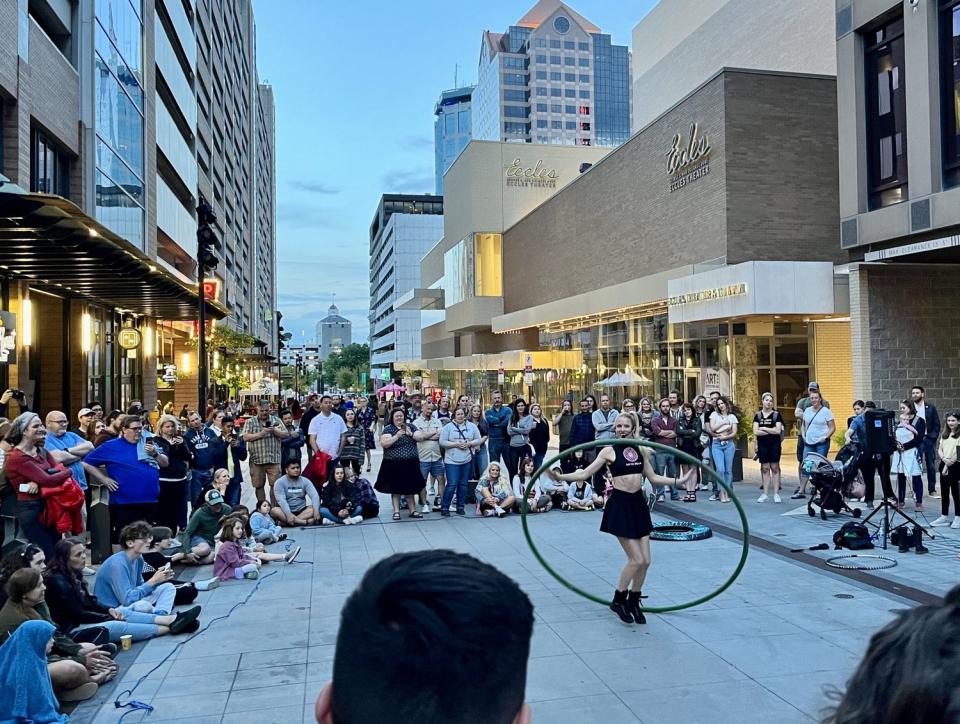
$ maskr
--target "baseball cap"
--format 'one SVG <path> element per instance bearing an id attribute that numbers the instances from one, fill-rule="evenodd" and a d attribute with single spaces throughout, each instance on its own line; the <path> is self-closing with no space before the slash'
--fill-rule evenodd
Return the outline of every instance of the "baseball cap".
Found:
<path id="1" fill-rule="evenodd" d="M 93 415 L 93 409 L 86 407 L 80 409 L 78 413 L 78 419 L 81 419 L 86 416 Z"/>
<path id="2" fill-rule="evenodd" d="M 130 415 L 139 415 L 143 414 L 144 410 L 143 406 L 137 405 L 133 405 L 128 409 L 127 414 Z"/>
<path id="3" fill-rule="evenodd" d="M 817 391 L 821 390 L 820 389 L 818 382 L 814 381 L 811 381 L 808 385 L 808 390 Z"/>
<path id="4" fill-rule="evenodd" d="M 211 505 L 222 504 L 224 500 L 221 494 L 218 490 L 214 489 L 209 491 L 205 494 L 205 502 Z"/>

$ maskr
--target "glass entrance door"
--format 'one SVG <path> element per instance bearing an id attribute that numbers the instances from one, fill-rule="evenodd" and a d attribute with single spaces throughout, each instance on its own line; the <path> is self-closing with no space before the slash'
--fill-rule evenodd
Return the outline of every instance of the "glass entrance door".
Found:
<path id="1" fill-rule="evenodd" d="M 700 376 L 699 371 L 692 372 L 690 371 L 685 371 L 684 390 L 684 400 L 691 403 L 700 393 Z"/>

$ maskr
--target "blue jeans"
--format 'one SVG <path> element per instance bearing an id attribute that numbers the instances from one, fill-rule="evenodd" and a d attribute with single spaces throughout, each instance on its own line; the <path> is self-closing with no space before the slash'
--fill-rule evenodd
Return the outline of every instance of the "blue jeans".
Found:
<path id="1" fill-rule="evenodd" d="M 343 524 L 345 519 L 340 517 L 325 507 L 321 507 L 319 512 L 322 517 L 335 523 L 339 524 Z M 362 516 L 363 506 L 356 506 L 350 513 L 349 517 L 358 516 Z"/>
<path id="2" fill-rule="evenodd" d="M 462 511 L 465 505 L 468 483 L 472 467 L 472 460 L 460 464 L 446 463 L 446 470 L 447 478 L 440 510 L 449 512 L 450 504 L 455 492 L 457 499 L 457 510 Z"/>
<path id="3" fill-rule="evenodd" d="M 827 440 L 814 444 L 804 443 L 804 453 L 803 451 L 804 458 L 811 453 L 815 453 L 827 457 L 829 453 L 830 444 L 831 442 L 829 438 Z"/>
<path id="4" fill-rule="evenodd" d="M 542 464 L 545 458 L 545 453 L 541 453 L 535 452 L 533 457 L 535 470 L 539 468 Z"/>
<path id="5" fill-rule="evenodd" d="M 199 470 L 193 469 L 190 484 L 190 489 L 189 500 L 191 504 L 198 499 L 204 486 L 208 484 L 212 484 L 213 474 L 213 470 Z"/>
<path id="6" fill-rule="evenodd" d="M 486 443 L 477 448 L 472 464 L 473 468 L 471 472 L 472 478 L 470 479 L 478 480 L 484 475 L 489 463 L 489 455 Z"/>
<path id="7" fill-rule="evenodd" d="M 71 633 L 93 627 L 101 627 L 108 631 L 110 643 L 120 643 L 121 636 L 132 635 L 134 641 L 146 640 L 157 635 L 157 626 L 155 622 L 156 615 L 137 611 L 129 607 L 121 606 L 116 609 L 124 613 L 125 620 L 112 620 L 100 623 L 83 624 L 75 628 Z"/>
<path id="8" fill-rule="evenodd" d="M 721 441 L 713 440 L 711 447 L 711 455 L 714 465 L 716 471 L 726 483 L 728 491 L 732 486 L 732 468 L 736 448 L 732 440 Z"/>
<path id="9" fill-rule="evenodd" d="M 921 457 L 921 465 L 926 467 L 927 475 L 927 489 L 929 494 L 935 492 L 936 482 L 936 442 L 932 437 L 925 436 L 918 447 L 918 451 Z"/>
<path id="10" fill-rule="evenodd" d="M 509 460 L 509 445 L 508 440 L 490 437 L 488 441 L 489 455 L 489 463 L 499 463 L 503 466 L 506 466 Z M 504 459 L 501 464 L 501 457 Z"/>
<path id="11" fill-rule="evenodd" d="M 677 477 L 677 472 L 676 461 L 675 456 L 671 453 L 656 451 L 654 457 L 654 468 L 656 473 L 669 477 Z M 671 487 L 670 492 L 671 501 L 679 498 L 679 494 L 675 488 Z M 666 486 L 657 486 L 656 492 L 657 496 L 665 494 L 666 490 Z"/>

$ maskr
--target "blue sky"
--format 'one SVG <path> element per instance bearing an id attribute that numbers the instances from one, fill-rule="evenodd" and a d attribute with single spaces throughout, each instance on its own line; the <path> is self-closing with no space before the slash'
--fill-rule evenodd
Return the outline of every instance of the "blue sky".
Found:
<path id="1" fill-rule="evenodd" d="M 299 344 L 303 330 L 312 341 L 316 322 L 325 315 L 334 291 L 341 313 L 352 321 L 355 341 L 367 341 L 369 226 L 381 194 L 434 192 L 433 143 L 433 107 L 441 91 L 454 86 L 455 66 L 459 64 L 459 85 L 474 83 L 482 30 L 502 32 L 524 15 L 536 0 L 487 0 L 481 3 L 428 0 L 409 0 L 404 3 L 303 0 L 254 0 L 259 77 L 273 86 L 276 104 L 278 292 L 285 327 Z M 614 43 L 630 45 L 632 29 L 657 1 L 574 0 L 568 5 L 613 36 Z"/>

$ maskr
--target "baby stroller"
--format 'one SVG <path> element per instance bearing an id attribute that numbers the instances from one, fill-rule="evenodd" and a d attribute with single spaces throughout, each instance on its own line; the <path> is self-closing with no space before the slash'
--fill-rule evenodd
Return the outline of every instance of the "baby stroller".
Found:
<path id="1" fill-rule="evenodd" d="M 862 512 L 858 509 L 853 509 L 846 504 L 845 497 L 861 497 L 855 494 L 855 489 L 862 489 L 863 482 L 859 482 L 859 462 L 863 453 L 859 446 L 851 443 L 843 446 L 837 453 L 836 459 L 832 462 L 824 456 L 816 453 L 808 453 L 803 460 L 803 468 L 816 492 L 808 501 L 807 510 L 810 517 L 815 517 L 813 506 L 820 507 L 820 519 L 827 520 L 826 510 L 839 514 L 842 511 L 852 514 L 854 518 L 859 518 Z"/>

